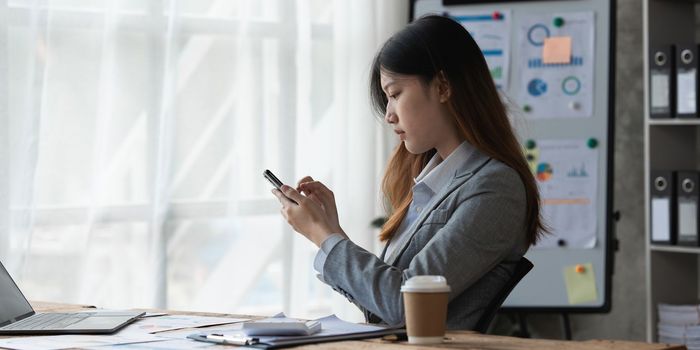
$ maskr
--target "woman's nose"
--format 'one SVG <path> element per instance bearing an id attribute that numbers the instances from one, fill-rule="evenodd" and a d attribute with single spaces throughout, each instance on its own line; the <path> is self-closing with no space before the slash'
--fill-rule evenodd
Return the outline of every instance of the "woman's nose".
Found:
<path id="1" fill-rule="evenodd" d="M 391 124 L 396 123 L 397 119 L 396 114 L 389 108 L 388 107 L 385 113 L 385 122 L 389 124 Z"/>

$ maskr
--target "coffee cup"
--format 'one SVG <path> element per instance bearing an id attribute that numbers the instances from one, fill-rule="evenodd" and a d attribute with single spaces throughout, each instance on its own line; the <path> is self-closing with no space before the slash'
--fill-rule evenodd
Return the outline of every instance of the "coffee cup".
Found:
<path id="1" fill-rule="evenodd" d="M 440 343 L 443 341 L 446 327 L 446 322 L 448 299 L 450 288 L 447 284 L 446 280 L 443 276 L 435 275 L 427 275 L 423 276 L 415 276 L 407 280 L 401 288 L 403 295 L 408 342 L 414 344 L 429 344 Z"/>

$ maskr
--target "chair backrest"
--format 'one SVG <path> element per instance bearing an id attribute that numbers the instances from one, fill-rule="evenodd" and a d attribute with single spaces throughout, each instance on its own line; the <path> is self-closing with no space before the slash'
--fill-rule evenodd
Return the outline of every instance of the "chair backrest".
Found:
<path id="1" fill-rule="evenodd" d="M 513 274 L 511 278 L 503 287 L 486 308 L 483 314 L 478 321 L 474 328 L 474 330 L 485 334 L 491 322 L 495 316 L 498 310 L 511 292 L 520 281 L 534 266 L 527 258 L 522 257 L 517 264 Z"/>

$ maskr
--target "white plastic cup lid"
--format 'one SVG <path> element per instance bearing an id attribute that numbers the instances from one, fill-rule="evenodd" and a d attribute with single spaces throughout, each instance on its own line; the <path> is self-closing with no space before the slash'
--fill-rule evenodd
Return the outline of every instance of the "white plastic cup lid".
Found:
<path id="1" fill-rule="evenodd" d="M 447 284 L 445 277 L 438 275 L 425 275 L 423 276 L 415 276 L 407 280 L 401 288 L 401 292 L 420 292 L 429 293 L 446 292 L 450 292 L 450 288 Z"/>

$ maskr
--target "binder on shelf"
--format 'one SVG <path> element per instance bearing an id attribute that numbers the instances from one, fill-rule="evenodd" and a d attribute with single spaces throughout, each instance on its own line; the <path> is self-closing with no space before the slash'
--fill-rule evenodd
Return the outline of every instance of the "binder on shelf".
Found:
<path id="1" fill-rule="evenodd" d="M 674 58 L 675 50 L 675 45 L 668 45 L 650 49 L 649 68 L 649 80 L 650 94 L 649 98 L 650 104 L 650 118 L 672 118 L 674 114 L 675 100 L 675 62 Z"/>
<path id="2" fill-rule="evenodd" d="M 679 171 L 677 174 L 677 225 L 677 243 L 680 245 L 698 246 L 700 242 L 698 238 L 700 210 L 700 192 L 698 188 L 700 177 L 700 173 L 692 171 Z"/>
<path id="3" fill-rule="evenodd" d="M 669 171 L 650 171 L 650 213 L 650 226 L 651 242 L 655 244 L 675 244 L 676 242 L 676 205 L 675 177 L 673 172 Z"/>
<path id="4" fill-rule="evenodd" d="M 696 44 L 689 44 L 687 45 L 677 45 L 676 55 L 676 97 L 675 116 L 678 118 L 697 118 L 697 103 L 698 81 L 697 75 L 698 71 L 698 49 Z"/>

